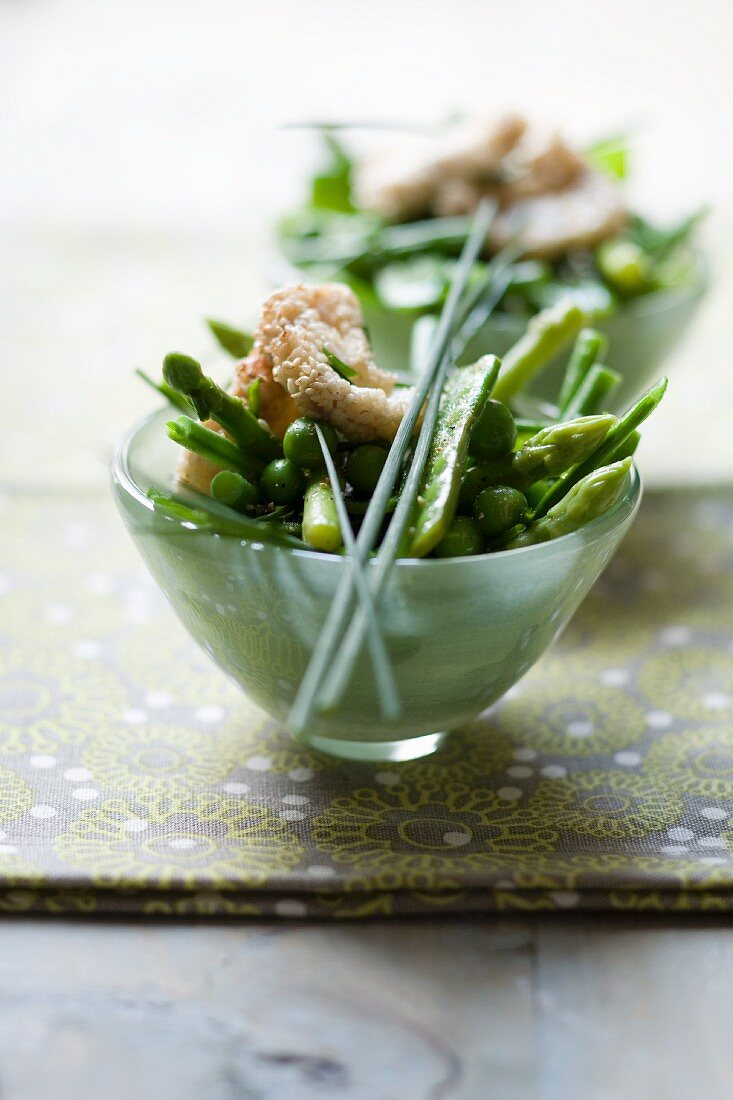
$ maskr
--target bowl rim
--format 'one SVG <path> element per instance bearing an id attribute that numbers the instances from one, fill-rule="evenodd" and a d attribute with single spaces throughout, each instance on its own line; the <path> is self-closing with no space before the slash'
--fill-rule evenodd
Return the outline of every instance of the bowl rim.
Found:
<path id="1" fill-rule="evenodd" d="M 547 548 L 579 540 L 585 544 L 596 543 L 618 526 L 627 515 L 633 517 L 640 504 L 643 488 L 641 476 L 636 465 L 632 463 L 628 483 L 622 495 L 612 508 L 575 531 L 546 542 L 490 554 L 486 553 L 449 558 L 400 558 L 394 563 L 399 570 L 410 569 L 433 570 L 448 569 L 463 565 L 494 562 L 511 559 L 519 555 L 547 553 Z M 154 504 L 133 477 L 129 462 L 131 451 L 144 431 L 153 421 L 160 420 L 162 427 L 167 408 L 163 406 L 152 411 L 130 427 L 116 445 L 110 467 L 112 484 L 151 515 L 156 515 Z M 344 566 L 350 562 L 350 557 L 262 542 L 256 543 L 207 531 L 192 532 L 185 522 L 171 517 L 160 517 L 172 525 L 203 537 L 231 539 L 253 549 L 261 547 L 297 558 Z"/>

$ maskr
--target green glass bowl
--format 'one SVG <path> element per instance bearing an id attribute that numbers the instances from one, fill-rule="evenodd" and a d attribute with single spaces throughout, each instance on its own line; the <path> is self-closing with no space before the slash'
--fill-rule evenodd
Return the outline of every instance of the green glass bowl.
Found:
<path id="1" fill-rule="evenodd" d="M 703 261 L 699 257 L 696 279 L 685 286 L 654 292 L 627 302 L 611 318 L 593 324 L 608 335 L 609 345 L 605 360 L 607 365 L 621 374 L 623 380 L 611 396 L 609 412 L 622 412 L 663 374 L 663 364 L 689 325 L 706 290 L 707 280 Z M 396 312 L 382 308 L 372 302 L 364 302 L 364 314 L 376 360 L 383 369 L 402 371 L 408 368 L 411 330 L 419 313 L 415 311 Z M 464 359 L 470 362 L 489 352 L 502 356 L 525 332 L 528 319 L 499 312 L 491 318 L 468 346 Z M 533 398 L 551 402 L 556 402 L 568 353 L 562 353 L 547 365 L 527 389 Z"/>
<path id="2" fill-rule="evenodd" d="M 380 616 L 405 713 L 396 724 L 381 718 L 369 659 L 363 658 L 336 713 L 317 714 L 302 739 L 313 748 L 358 760 L 407 760 L 434 750 L 445 732 L 466 723 L 496 701 L 530 669 L 564 627 L 613 554 L 632 521 L 640 498 L 640 481 L 635 471 L 625 494 L 613 509 L 577 532 L 545 544 L 484 556 L 443 560 L 403 560 L 396 564 Z M 346 558 L 249 542 L 199 531 L 156 514 L 145 493 L 150 486 L 169 486 L 178 448 L 167 439 L 164 426 L 169 413 L 163 409 L 144 420 L 119 445 L 112 468 L 113 488 L 124 520 L 148 568 L 193 638 L 258 705 L 284 723 L 339 581 L 350 564 Z"/>

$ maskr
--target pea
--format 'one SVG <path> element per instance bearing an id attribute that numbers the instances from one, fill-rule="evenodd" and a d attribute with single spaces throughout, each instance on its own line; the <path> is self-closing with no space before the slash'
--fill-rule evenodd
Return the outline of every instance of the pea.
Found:
<path id="1" fill-rule="evenodd" d="M 474 504 L 474 517 L 483 535 L 489 539 L 496 538 L 520 522 L 527 511 L 527 500 L 519 490 L 506 486 L 491 486 L 479 493 Z"/>
<path id="2" fill-rule="evenodd" d="M 357 447 L 347 455 L 345 471 L 347 480 L 358 493 L 365 495 L 371 495 L 374 491 L 386 461 L 388 453 L 386 449 L 380 446 L 371 444 L 366 444 Z"/>
<path id="3" fill-rule="evenodd" d="M 272 460 L 265 468 L 260 478 L 260 486 L 263 497 L 267 500 L 279 505 L 291 504 L 303 497 L 305 486 L 305 478 L 301 470 L 286 458 Z"/>
<path id="4" fill-rule="evenodd" d="M 493 462 L 469 466 L 464 472 L 461 481 L 458 505 L 460 511 L 468 514 L 472 512 L 474 502 L 479 493 L 488 487 L 504 481 L 511 472 L 512 456 L 508 455 Z"/>
<path id="5" fill-rule="evenodd" d="M 649 288 L 651 284 L 652 266 L 650 258 L 635 242 L 621 238 L 613 238 L 600 245 L 596 253 L 596 260 L 601 273 L 611 286 L 622 294 L 631 295 L 641 293 Z"/>
<path id="6" fill-rule="evenodd" d="M 286 458 L 294 465 L 302 469 L 314 470 L 323 468 L 324 464 L 323 457 L 318 437 L 315 430 L 316 421 L 310 418 L 299 418 L 290 424 L 283 439 L 283 450 Z M 333 455 L 337 446 L 337 438 L 335 430 L 329 425 L 323 422 L 319 422 L 328 447 Z"/>
<path id="7" fill-rule="evenodd" d="M 210 489 L 213 498 L 233 508 L 242 509 L 255 504 L 259 499 L 259 493 L 255 485 L 238 473 L 230 470 L 222 470 L 214 476 L 211 482 Z"/>
<path id="8" fill-rule="evenodd" d="M 435 548 L 433 552 L 436 557 L 443 558 L 458 557 L 479 554 L 483 551 L 483 538 L 476 522 L 468 516 L 457 516 L 453 521 L 443 538 Z"/>
<path id="9" fill-rule="evenodd" d="M 507 406 L 501 402 L 491 399 L 487 401 L 477 419 L 471 434 L 469 449 L 471 453 L 482 460 L 498 458 L 511 451 L 515 443 L 517 431 L 513 416 Z"/>

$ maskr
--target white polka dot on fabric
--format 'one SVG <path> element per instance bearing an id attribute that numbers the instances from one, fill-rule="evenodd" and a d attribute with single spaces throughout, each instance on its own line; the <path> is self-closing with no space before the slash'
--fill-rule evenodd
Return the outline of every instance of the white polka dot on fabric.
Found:
<path id="1" fill-rule="evenodd" d="M 6 595 L 13 589 L 13 583 L 10 577 L 5 574 L 0 574 L 0 596 Z"/>
<path id="2" fill-rule="evenodd" d="M 66 768 L 63 774 L 66 779 L 75 782 L 89 780 L 92 778 L 92 774 L 88 769 L 81 767 Z"/>
<path id="3" fill-rule="evenodd" d="M 723 692 L 713 691 L 703 695 L 702 700 L 703 705 L 707 710 L 716 711 L 726 710 L 731 704 L 731 696 Z"/>
<path id="4" fill-rule="evenodd" d="M 93 574 L 87 580 L 85 586 L 87 592 L 93 596 L 108 596 L 114 591 L 115 587 L 114 579 L 110 576 L 105 574 Z"/>
<path id="5" fill-rule="evenodd" d="M 618 765 L 626 767 L 632 767 L 641 763 L 642 758 L 640 753 L 633 751 L 618 751 L 613 758 Z"/>
<path id="6" fill-rule="evenodd" d="M 295 899 L 281 899 L 276 903 L 274 908 L 276 913 L 281 917 L 298 918 L 305 916 L 307 913 L 307 907 L 303 902 Z"/>
<path id="7" fill-rule="evenodd" d="M 629 681 L 629 671 L 623 668 L 610 668 L 601 672 L 599 679 L 602 683 L 608 686 L 623 686 Z"/>
<path id="8" fill-rule="evenodd" d="M 308 804 L 310 800 L 306 796 L 294 794 L 287 794 L 282 797 L 281 801 L 286 804 L 295 806 Z"/>
<path id="9" fill-rule="evenodd" d="M 29 812 L 31 816 L 37 819 L 47 819 L 56 816 L 57 812 L 56 808 L 50 805 L 42 804 L 32 806 Z"/>
<path id="10" fill-rule="evenodd" d="M 727 848 L 727 843 L 724 837 L 718 836 L 706 836 L 698 838 L 698 845 L 705 848 Z"/>
<path id="11" fill-rule="evenodd" d="M 443 834 L 443 841 L 448 845 L 456 847 L 462 846 L 470 842 L 471 838 L 469 833 L 462 831 L 450 831 Z"/>
<path id="12" fill-rule="evenodd" d="M 29 762 L 32 767 L 39 769 L 49 769 L 55 767 L 57 763 L 57 759 L 53 756 L 42 754 L 31 755 Z"/>
<path id="13" fill-rule="evenodd" d="M 537 756 L 537 751 L 534 749 L 526 747 L 515 750 L 512 755 L 516 761 L 526 762 L 534 760 Z"/>
<path id="14" fill-rule="evenodd" d="M 674 827 L 667 830 L 667 836 L 674 841 L 688 841 L 693 839 L 695 835 L 694 831 L 686 827 Z"/>
<path id="15" fill-rule="evenodd" d="M 557 906 L 561 908 L 571 908 L 577 905 L 580 900 L 580 894 L 572 891 L 557 891 L 551 893 L 550 896 Z"/>
<path id="16" fill-rule="evenodd" d="M 100 655 L 101 647 L 99 642 L 92 640 L 80 640 L 72 644 L 71 649 L 71 653 L 75 658 L 83 660 L 91 660 L 96 658 Z"/>
<path id="17" fill-rule="evenodd" d="M 72 606 L 61 604 L 54 604 L 47 607 L 44 614 L 46 621 L 56 625 L 68 623 L 73 617 L 74 612 Z"/>
<path id="18" fill-rule="evenodd" d="M 187 837 L 172 838 L 169 843 L 170 847 L 177 850 L 188 850 L 195 847 L 197 845 L 197 841 L 193 838 Z"/>
<path id="19" fill-rule="evenodd" d="M 225 715 L 225 711 L 223 707 L 213 704 L 199 706 L 195 711 L 195 716 L 197 720 L 206 723 L 216 723 L 221 721 Z"/>
<path id="20" fill-rule="evenodd" d="M 727 818 L 729 815 L 728 811 L 718 806 L 709 806 L 701 809 L 700 814 L 704 817 L 709 820 L 721 821 Z"/>
<path id="21" fill-rule="evenodd" d="M 229 782 L 224 784 L 222 789 L 227 793 L 235 795 L 247 793 L 250 789 L 248 784 L 240 782 Z"/>
<path id="22" fill-rule="evenodd" d="M 496 793 L 500 799 L 508 801 L 513 801 L 522 797 L 523 792 L 520 788 L 512 786 L 506 786 L 498 789 Z"/>
<path id="23" fill-rule="evenodd" d="M 251 770 L 265 772 L 270 770 L 272 766 L 272 759 L 270 756 L 258 755 L 253 755 L 246 760 L 246 767 Z"/>
<path id="24" fill-rule="evenodd" d="M 659 635 L 659 640 L 661 644 L 668 646 L 683 646 L 688 644 L 692 637 L 692 632 L 689 627 L 681 626 L 671 626 L 662 630 Z"/>
<path id="25" fill-rule="evenodd" d="M 570 736 L 580 738 L 588 737 L 593 733 L 594 729 L 593 723 L 586 720 L 576 720 L 568 723 L 566 727 L 566 731 Z"/>
<path id="26" fill-rule="evenodd" d="M 293 768 L 288 773 L 288 777 L 295 782 L 306 782 L 313 778 L 314 773 L 312 769 L 307 767 Z"/>
<path id="27" fill-rule="evenodd" d="M 123 822 L 123 827 L 126 832 L 134 834 L 145 831 L 149 827 L 149 823 L 146 819 L 130 818 Z"/>
<path id="28" fill-rule="evenodd" d="M 688 847 L 681 845 L 667 845 L 660 848 L 661 853 L 667 855 L 681 855 L 686 853 L 690 850 Z"/>
<path id="29" fill-rule="evenodd" d="M 99 791 L 92 788 L 77 788 L 72 793 L 72 797 L 73 797 L 81 801 L 91 801 L 97 799 L 99 796 Z"/>
<path id="30" fill-rule="evenodd" d="M 285 820 L 294 822 L 304 820 L 307 815 L 303 811 L 295 809 L 284 809 L 279 812 L 281 817 Z"/>
<path id="31" fill-rule="evenodd" d="M 543 776 L 550 779 L 559 779 L 564 778 L 567 774 L 567 768 L 561 765 L 555 765 L 552 764 L 541 767 L 540 771 Z"/>
<path id="32" fill-rule="evenodd" d="M 123 712 L 122 719 L 126 724 L 135 725 L 142 724 L 148 721 L 149 716 L 147 712 L 140 708 L 129 708 Z"/>
<path id="33" fill-rule="evenodd" d="M 0 855 L 12 855 L 17 854 L 17 847 L 11 844 L 0 844 Z"/>
<path id="34" fill-rule="evenodd" d="M 653 729 L 664 729 L 670 726 L 673 721 L 672 715 L 665 711 L 659 710 L 652 710 L 646 714 L 646 725 Z"/>
<path id="35" fill-rule="evenodd" d="M 513 778 L 527 778 L 534 774 L 534 769 L 526 765 L 520 765 L 515 765 L 509 766 L 506 770 L 507 775 Z"/>
<path id="36" fill-rule="evenodd" d="M 375 781 L 381 785 L 389 787 L 399 784 L 400 778 L 398 774 L 393 772 L 380 772 L 375 774 Z"/>
<path id="37" fill-rule="evenodd" d="M 701 857 L 697 860 L 700 864 L 711 865 L 721 865 L 727 862 L 725 858 L 717 856 L 707 856 L 705 857 Z"/>
<path id="38" fill-rule="evenodd" d="M 171 706 L 173 702 L 173 698 L 169 693 L 162 691 L 155 690 L 147 693 L 144 700 L 146 705 L 154 709 L 159 709 Z"/>
<path id="39" fill-rule="evenodd" d="M 333 877 L 336 873 L 334 868 L 326 865 L 312 865 L 306 868 L 306 873 L 315 877 L 322 878 Z"/>

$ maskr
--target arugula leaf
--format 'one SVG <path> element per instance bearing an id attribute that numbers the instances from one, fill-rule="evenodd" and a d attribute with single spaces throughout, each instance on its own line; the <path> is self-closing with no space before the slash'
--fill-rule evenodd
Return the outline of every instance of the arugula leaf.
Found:
<path id="1" fill-rule="evenodd" d="M 261 379 L 256 377 L 247 387 L 247 401 L 249 409 L 253 416 L 259 417 L 260 409 L 260 393 Z"/>
<path id="2" fill-rule="evenodd" d="M 593 165 L 617 180 L 623 180 L 627 178 L 629 167 L 629 153 L 628 136 L 618 135 L 597 142 L 585 149 L 585 156 Z"/>
<path id="3" fill-rule="evenodd" d="M 355 208 L 351 199 L 351 186 L 353 163 L 331 131 L 326 131 L 323 136 L 330 155 L 330 163 L 323 171 L 314 176 L 311 182 L 311 205 L 315 208 L 345 212 L 353 212 Z"/>
<path id="4" fill-rule="evenodd" d="M 222 322 L 212 319 L 207 319 L 206 323 L 220 346 L 235 358 L 242 358 L 251 352 L 254 341 L 253 336 L 249 333 Z"/>

